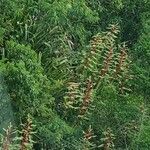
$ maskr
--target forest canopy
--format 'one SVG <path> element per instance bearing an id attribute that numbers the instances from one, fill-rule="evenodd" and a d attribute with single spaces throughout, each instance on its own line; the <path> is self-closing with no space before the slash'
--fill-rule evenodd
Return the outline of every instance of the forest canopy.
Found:
<path id="1" fill-rule="evenodd" d="M 0 146 L 2 150 L 89 150 L 149 150 L 150 148 L 150 89 L 150 0 L 56 0 L 0 0 Z"/>

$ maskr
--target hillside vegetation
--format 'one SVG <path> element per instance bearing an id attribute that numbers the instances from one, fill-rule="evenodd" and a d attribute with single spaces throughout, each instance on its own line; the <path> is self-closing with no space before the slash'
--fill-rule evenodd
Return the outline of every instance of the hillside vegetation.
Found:
<path id="1" fill-rule="evenodd" d="M 0 146 L 2 150 L 92 150 L 150 150 L 150 79 L 150 1 L 146 0 L 42 0 L 0 0 L 0 136 Z"/>

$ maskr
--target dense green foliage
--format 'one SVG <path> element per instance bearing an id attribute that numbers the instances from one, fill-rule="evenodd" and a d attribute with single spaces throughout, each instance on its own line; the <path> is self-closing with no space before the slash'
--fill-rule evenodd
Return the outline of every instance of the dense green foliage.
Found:
<path id="1" fill-rule="evenodd" d="M 0 137 L 0 146 L 5 150 L 11 149 L 22 150 L 30 149 L 75 150 L 104 149 L 102 150 L 150 150 L 150 105 L 149 101 L 150 79 L 150 4 L 148 0 L 78 0 L 0 0 L 0 87 L 0 133 L 4 134 Z M 3 132 L 2 128 L 9 128 Z M 31 117 L 26 120 L 27 115 Z M 12 125 L 8 126 L 11 121 Z"/>

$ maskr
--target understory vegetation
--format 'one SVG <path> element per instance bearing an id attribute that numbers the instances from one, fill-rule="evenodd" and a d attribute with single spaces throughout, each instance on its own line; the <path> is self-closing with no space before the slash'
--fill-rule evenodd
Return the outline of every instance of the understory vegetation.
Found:
<path id="1" fill-rule="evenodd" d="M 150 150 L 150 145 L 150 86 L 150 1 L 146 0 L 42 0 L 0 0 L 0 144 L 1 150 L 89 150 Z"/>

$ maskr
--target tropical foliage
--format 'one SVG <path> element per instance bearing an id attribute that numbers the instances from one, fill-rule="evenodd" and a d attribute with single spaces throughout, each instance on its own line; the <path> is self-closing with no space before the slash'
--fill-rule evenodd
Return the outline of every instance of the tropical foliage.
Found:
<path id="1" fill-rule="evenodd" d="M 82 0 L 79 1 L 71 0 L 2 0 L 0 2 L 0 107 L 0 146 L 2 150 L 30 150 L 34 149 L 45 150 L 88 150 L 92 149 L 99 150 L 150 150 L 150 110 L 149 95 L 150 85 L 150 34 L 150 2 L 146 0 Z"/>

